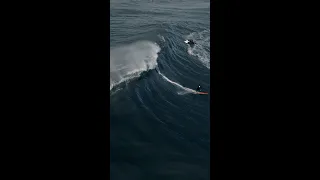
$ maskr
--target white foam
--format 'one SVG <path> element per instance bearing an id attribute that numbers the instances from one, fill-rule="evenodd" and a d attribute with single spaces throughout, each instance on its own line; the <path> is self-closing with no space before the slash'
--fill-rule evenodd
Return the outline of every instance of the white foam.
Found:
<path id="1" fill-rule="evenodd" d="M 180 95 L 183 95 L 192 93 L 196 93 L 198 92 L 194 90 L 183 86 L 178 83 L 171 80 L 164 75 L 159 71 L 159 73 L 165 80 L 174 85 L 180 89 L 180 91 L 176 92 Z"/>
<path id="2" fill-rule="evenodd" d="M 110 52 L 110 90 L 116 85 L 134 78 L 139 77 L 141 73 L 148 70 L 153 69 L 157 66 L 157 62 L 158 54 L 161 49 L 157 44 L 149 41 L 139 41 L 134 43 L 127 45 L 111 49 Z"/>
<path id="3" fill-rule="evenodd" d="M 190 39 L 191 39 L 195 40 L 196 44 L 195 45 L 191 47 L 190 45 L 188 48 L 188 54 L 192 55 L 197 57 L 200 62 L 209 69 L 210 69 L 210 30 L 203 30 L 205 31 L 198 32 L 194 32 L 190 34 L 185 38 Z"/>
<path id="4" fill-rule="evenodd" d="M 162 35 L 158 34 L 158 36 L 161 41 L 161 42 L 165 42 L 165 39 Z"/>

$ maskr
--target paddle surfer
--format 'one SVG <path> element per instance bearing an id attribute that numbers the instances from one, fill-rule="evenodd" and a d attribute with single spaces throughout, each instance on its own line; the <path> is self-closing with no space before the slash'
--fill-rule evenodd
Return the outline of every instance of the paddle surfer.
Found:
<path id="1" fill-rule="evenodd" d="M 191 39 L 187 40 L 184 42 L 190 45 L 192 45 L 197 44 Z"/>

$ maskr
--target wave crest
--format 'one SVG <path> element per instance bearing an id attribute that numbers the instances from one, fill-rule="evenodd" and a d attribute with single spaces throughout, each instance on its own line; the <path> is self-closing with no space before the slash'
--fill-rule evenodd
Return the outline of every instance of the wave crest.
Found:
<path id="1" fill-rule="evenodd" d="M 110 90 L 115 86 L 123 82 L 140 76 L 141 73 L 148 70 L 153 69 L 157 66 L 157 62 L 158 54 L 161 50 L 158 44 L 150 41 L 139 41 L 134 43 L 114 48 L 110 50 Z"/>

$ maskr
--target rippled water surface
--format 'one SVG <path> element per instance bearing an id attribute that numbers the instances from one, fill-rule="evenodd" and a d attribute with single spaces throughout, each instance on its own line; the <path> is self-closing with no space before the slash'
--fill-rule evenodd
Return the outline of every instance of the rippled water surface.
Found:
<path id="1" fill-rule="evenodd" d="M 112 180 L 188 179 L 209 179 L 210 169 L 210 95 L 196 95 L 194 90 L 200 84 L 203 91 L 210 91 L 210 1 L 202 0 L 139 0 L 110 0 L 110 7 L 110 127 L 110 168 Z M 191 47 L 183 42 L 187 39 L 194 39 L 196 45 Z"/>

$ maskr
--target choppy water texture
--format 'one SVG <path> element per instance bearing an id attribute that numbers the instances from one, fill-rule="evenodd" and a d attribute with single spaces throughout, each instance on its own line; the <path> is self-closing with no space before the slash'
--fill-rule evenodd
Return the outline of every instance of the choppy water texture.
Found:
<path id="1" fill-rule="evenodd" d="M 131 0 L 110 0 L 110 8 L 110 107 L 110 171 L 112 180 L 121 180 L 188 179 L 198 180 L 203 179 L 209 179 L 210 173 L 210 95 L 196 95 L 194 90 L 200 83 L 203 91 L 210 91 L 210 1 L 200 0 L 195 1 L 189 0 Z M 192 47 L 184 43 L 184 39 L 194 39 L 197 44 Z"/>

